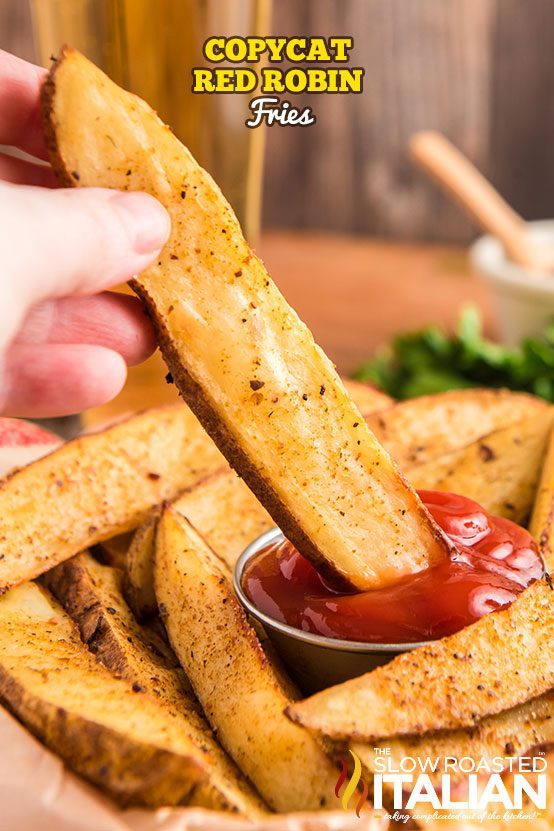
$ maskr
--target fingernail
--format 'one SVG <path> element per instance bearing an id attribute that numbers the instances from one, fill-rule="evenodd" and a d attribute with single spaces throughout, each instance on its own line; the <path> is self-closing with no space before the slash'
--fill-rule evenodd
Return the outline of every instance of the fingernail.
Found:
<path id="1" fill-rule="evenodd" d="M 133 241 L 133 249 L 140 254 L 146 254 L 154 252 L 163 246 L 169 237 L 170 229 L 170 220 L 167 211 L 157 200 L 148 194 L 139 192 L 121 193 L 114 196 L 111 201 L 125 226 L 130 237 Z"/>

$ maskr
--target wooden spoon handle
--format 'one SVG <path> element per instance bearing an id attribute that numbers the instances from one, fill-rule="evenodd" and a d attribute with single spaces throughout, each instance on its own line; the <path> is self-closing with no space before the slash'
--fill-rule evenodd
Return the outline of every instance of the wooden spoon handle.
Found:
<path id="1" fill-rule="evenodd" d="M 411 157 L 460 203 L 479 226 L 499 239 L 504 246 L 507 256 L 515 262 L 529 268 L 543 268 L 551 263 L 545 263 L 544 253 L 528 239 L 524 220 L 503 198 L 490 183 L 464 155 L 439 132 L 431 131 L 423 131 L 412 136 L 409 145 Z"/>

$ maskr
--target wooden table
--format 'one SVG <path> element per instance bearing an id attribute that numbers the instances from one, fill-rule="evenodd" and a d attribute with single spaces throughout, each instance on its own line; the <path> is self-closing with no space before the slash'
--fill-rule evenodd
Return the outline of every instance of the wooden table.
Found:
<path id="1" fill-rule="evenodd" d="M 341 372 L 347 373 L 396 333 L 436 322 L 450 329 L 455 325 L 461 304 L 474 301 L 483 309 L 487 331 L 491 331 L 491 318 L 486 291 L 471 273 L 464 249 L 443 246 L 394 244 L 362 238 L 319 233 L 267 232 L 257 248 L 274 279 L 291 304 L 311 328 L 318 342 L 335 362 Z M 86 425 L 101 423 L 121 413 L 176 400 L 175 388 L 165 382 L 166 367 L 157 352 L 148 362 L 130 370 L 127 385 L 113 402 L 85 413 Z"/>

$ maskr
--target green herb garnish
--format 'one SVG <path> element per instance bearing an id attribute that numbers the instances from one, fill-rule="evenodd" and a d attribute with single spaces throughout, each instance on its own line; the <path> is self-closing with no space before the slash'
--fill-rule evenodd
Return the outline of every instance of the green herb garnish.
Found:
<path id="1" fill-rule="evenodd" d="M 550 323 L 539 337 L 525 339 L 519 347 L 507 347 L 483 338 L 480 314 L 474 306 L 465 306 L 462 311 L 456 333 L 450 337 L 438 326 L 429 326 L 419 331 L 401 335 L 395 338 L 391 345 L 377 352 L 374 358 L 363 364 L 353 376 L 359 380 L 373 383 L 398 400 L 454 389 L 484 386 L 530 392 L 554 403 L 554 320 Z"/>

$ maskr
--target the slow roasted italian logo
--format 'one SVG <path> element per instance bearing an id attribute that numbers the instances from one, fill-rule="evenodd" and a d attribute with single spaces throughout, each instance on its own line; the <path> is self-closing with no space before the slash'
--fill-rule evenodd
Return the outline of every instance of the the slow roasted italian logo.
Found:
<path id="1" fill-rule="evenodd" d="M 357 793 L 358 798 L 355 804 L 355 812 L 359 816 L 368 795 L 368 785 L 366 781 L 362 780 L 362 766 L 359 757 L 352 750 L 348 750 L 354 762 L 354 767 L 352 773 L 349 778 L 348 771 L 348 766 L 343 757 L 338 757 L 341 764 L 341 771 L 339 775 L 335 789 L 335 796 L 340 799 L 343 810 L 348 811 L 351 798 Z M 348 781 L 341 796 L 340 791 L 348 778 Z"/>

